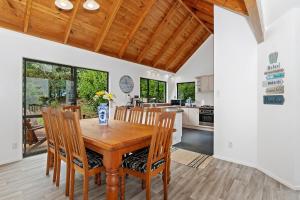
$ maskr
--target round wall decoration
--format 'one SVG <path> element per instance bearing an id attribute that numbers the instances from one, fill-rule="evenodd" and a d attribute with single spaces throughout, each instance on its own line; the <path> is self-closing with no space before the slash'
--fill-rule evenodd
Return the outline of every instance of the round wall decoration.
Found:
<path id="1" fill-rule="evenodd" d="M 133 91 L 134 85 L 133 79 L 129 76 L 127 75 L 125 75 L 121 77 L 119 82 L 119 86 L 122 92 L 127 93 L 125 94 L 130 93 Z"/>

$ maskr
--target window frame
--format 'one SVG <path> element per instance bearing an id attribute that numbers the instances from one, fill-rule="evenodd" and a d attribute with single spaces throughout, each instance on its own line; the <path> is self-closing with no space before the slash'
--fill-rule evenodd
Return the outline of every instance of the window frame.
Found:
<path id="1" fill-rule="evenodd" d="M 43 116 L 40 114 L 27 116 L 26 109 L 26 71 L 27 67 L 26 66 L 27 62 L 34 62 L 44 64 L 55 65 L 59 67 L 63 67 L 71 69 L 71 79 L 74 83 L 74 95 L 76 100 L 78 97 L 77 86 L 77 82 L 78 78 L 77 71 L 78 69 L 89 70 L 105 73 L 107 74 L 107 91 L 109 91 L 109 79 L 110 75 L 108 71 L 93 69 L 83 67 L 73 66 L 65 64 L 58 63 L 29 58 L 23 57 L 22 70 L 23 70 L 22 77 L 22 105 L 22 117 L 23 121 L 29 118 L 39 118 Z M 22 139 L 24 147 L 23 150 L 23 157 L 25 157 L 41 153 L 44 151 L 31 153 L 26 153 L 26 145 L 24 145 L 25 137 L 25 127 L 23 122 L 22 124 L 23 128 L 22 135 Z M 78 104 L 75 100 L 74 105 Z"/>
<path id="2" fill-rule="evenodd" d="M 141 77 L 140 78 L 140 98 L 145 98 L 143 97 L 142 96 L 142 92 L 141 83 L 142 79 L 147 81 L 147 95 L 146 100 L 147 98 L 147 103 L 149 103 L 149 82 L 150 80 L 155 81 L 157 81 L 157 96 L 159 92 L 159 83 L 163 83 L 165 87 L 164 96 L 164 101 L 159 103 L 166 103 L 167 101 L 167 82 L 165 81 L 160 80 L 152 79 Z"/>
<path id="3" fill-rule="evenodd" d="M 194 92 L 195 99 L 191 99 L 194 101 L 196 100 L 196 82 L 195 81 L 192 81 L 188 82 L 178 82 L 176 85 L 176 90 L 177 100 L 179 96 L 178 92 L 179 94 L 178 86 L 181 84 L 189 84 L 193 83 L 194 85 L 194 89 L 195 87 Z"/>

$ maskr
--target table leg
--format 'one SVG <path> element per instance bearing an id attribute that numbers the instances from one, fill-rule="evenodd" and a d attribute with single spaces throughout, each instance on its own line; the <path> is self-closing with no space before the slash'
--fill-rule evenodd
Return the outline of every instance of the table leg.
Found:
<path id="1" fill-rule="evenodd" d="M 121 163 L 121 155 L 118 154 L 120 153 L 114 152 L 108 152 L 104 154 L 104 165 L 106 169 L 106 199 L 109 200 L 116 200 L 118 199 L 119 185 L 119 170 Z"/>

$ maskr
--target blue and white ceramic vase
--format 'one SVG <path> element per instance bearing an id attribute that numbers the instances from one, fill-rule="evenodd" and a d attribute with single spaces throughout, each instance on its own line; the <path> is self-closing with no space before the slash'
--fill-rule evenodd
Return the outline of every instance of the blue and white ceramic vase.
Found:
<path id="1" fill-rule="evenodd" d="M 108 119 L 109 111 L 108 104 L 106 103 L 102 103 L 98 106 L 97 110 L 98 112 L 99 124 L 102 125 L 107 125 L 108 123 Z"/>

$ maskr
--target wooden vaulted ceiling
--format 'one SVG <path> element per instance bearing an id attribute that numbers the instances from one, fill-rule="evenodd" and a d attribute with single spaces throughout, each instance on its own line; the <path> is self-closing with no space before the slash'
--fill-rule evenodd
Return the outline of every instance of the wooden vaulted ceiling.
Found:
<path id="1" fill-rule="evenodd" d="M 247 10 L 243 0 L 97 0 L 101 6 L 100 10 L 96 11 L 85 11 L 82 6 L 84 0 L 71 0 L 74 5 L 73 11 L 64 11 L 57 8 L 54 4 L 54 0 L 0 0 L 0 27 L 6 28 L 43 38 L 81 48 L 107 55 L 173 72 L 177 71 L 203 43 L 213 32 L 213 3 L 247 16 Z"/>

